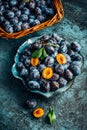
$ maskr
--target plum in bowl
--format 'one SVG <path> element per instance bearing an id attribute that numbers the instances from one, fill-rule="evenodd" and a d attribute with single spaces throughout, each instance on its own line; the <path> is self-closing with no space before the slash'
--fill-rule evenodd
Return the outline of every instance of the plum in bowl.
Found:
<path id="1" fill-rule="evenodd" d="M 81 46 L 76 42 L 74 42 L 70 43 L 55 33 L 51 34 L 47 34 L 40 36 L 42 37 L 37 37 L 29 39 L 24 43 L 20 46 L 15 57 L 15 62 L 12 67 L 12 72 L 14 76 L 15 77 L 23 81 L 25 87 L 31 92 L 35 93 L 40 94 L 48 98 L 55 94 L 56 93 L 61 93 L 65 91 L 72 86 L 73 83 L 76 76 L 78 76 L 81 72 L 82 67 L 83 63 L 83 57 L 80 52 L 81 48 Z"/>

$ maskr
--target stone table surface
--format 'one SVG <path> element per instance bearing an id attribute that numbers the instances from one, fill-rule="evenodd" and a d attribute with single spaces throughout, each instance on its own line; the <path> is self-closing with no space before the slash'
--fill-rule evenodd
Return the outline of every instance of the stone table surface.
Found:
<path id="1" fill-rule="evenodd" d="M 74 1 L 67 0 L 63 0 L 65 15 L 64 19 L 59 23 L 54 25 L 53 26 L 43 30 L 37 32 L 31 35 L 28 35 L 22 38 L 15 40 L 7 40 L 0 38 L 0 130 L 87 130 L 87 7 L 87 1 L 85 0 L 81 1 L 81 0 Z M 21 44 L 30 37 L 39 36 L 45 33 L 53 33 L 51 32 L 56 32 L 67 40 L 71 42 L 74 41 L 78 41 L 82 47 L 81 53 L 83 54 L 84 58 L 84 64 L 82 72 L 75 80 L 73 85 L 69 90 L 65 92 L 60 95 L 57 95 L 49 99 L 47 99 L 38 95 L 35 95 L 28 92 L 27 91 L 21 81 L 18 80 L 14 78 L 11 72 L 11 68 L 13 63 L 14 63 L 14 56 L 16 53 L 16 51 Z M 35 97 L 38 103 L 37 107 L 43 107 L 45 110 L 45 115 L 42 119 L 37 119 L 33 118 L 32 114 L 32 110 L 26 109 L 24 106 L 25 101 L 31 97 Z M 55 123 L 51 125 L 47 123 L 46 116 L 46 115 L 51 105 L 54 109 L 57 117 L 57 119 Z"/>

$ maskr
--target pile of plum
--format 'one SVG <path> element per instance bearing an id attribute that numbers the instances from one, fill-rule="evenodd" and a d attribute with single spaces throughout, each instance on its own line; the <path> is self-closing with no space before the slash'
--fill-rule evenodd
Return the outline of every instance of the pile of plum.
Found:
<path id="1" fill-rule="evenodd" d="M 81 46 L 76 42 L 72 42 L 71 44 L 67 41 L 60 37 L 55 33 L 54 33 L 51 35 L 48 34 L 44 35 L 33 43 L 26 47 L 24 49 L 19 55 L 19 61 L 16 65 L 16 68 L 19 74 L 19 76 L 23 78 L 29 90 L 38 90 L 42 92 L 48 92 L 55 91 L 60 88 L 66 86 L 73 78 L 81 73 L 82 59 L 82 55 L 81 57 L 80 52 Z M 47 57 L 43 59 L 40 59 L 40 61 L 38 65 L 36 66 L 32 66 L 30 62 L 31 56 L 34 51 L 38 49 L 39 49 L 44 46 L 45 45 L 45 49 L 47 54 Z M 44 79 L 42 76 L 42 71 L 47 67 L 51 67 L 53 70 L 53 74 L 51 78 L 49 79 Z M 59 64 L 56 59 L 56 55 L 58 54 L 63 54 L 66 58 L 66 63 L 64 64 Z M 44 42 L 45 44 L 43 44 Z M 48 44 L 50 45 L 47 45 Z"/>
<path id="2" fill-rule="evenodd" d="M 52 1 L 53 0 L 29 0 L 29 2 L 24 2 L 24 0 L 0 0 L 0 25 L 5 31 L 9 33 L 18 32 L 22 30 L 25 30 L 29 28 L 39 24 L 53 17 L 55 13 L 54 5 Z"/>

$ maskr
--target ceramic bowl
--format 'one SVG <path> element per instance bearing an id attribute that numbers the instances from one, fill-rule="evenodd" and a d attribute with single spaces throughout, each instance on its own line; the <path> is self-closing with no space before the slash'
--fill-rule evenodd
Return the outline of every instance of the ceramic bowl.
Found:
<path id="1" fill-rule="evenodd" d="M 20 77 L 16 68 L 16 65 L 19 61 L 19 55 L 25 48 L 26 47 L 30 45 L 30 44 L 34 44 L 32 43 L 39 38 L 41 37 L 35 37 L 30 39 L 29 39 L 21 45 L 17 51 L 17 52 L 14 59 L 15 62 L 12 67 L 12 73 L 15 78 L 19 79 L 23 82 L 25 87 L 27 88 L 27 86 L 24 80 L 22 80 L 24 79 Z M 31 92 L 39 94 L 45 96 L 47 98 L 48 98 L 54 95 L 55 94 L 59 93 L 59 94 L 65 91 L 71 87 L 74 82 L 75 78 L 75 76 L 72 81 L 70 81 L 67 85 L 63 87 L 58 89 L 58 90 L 51 92 L 42 92 L 38 90 L 28 90 Z M 83 64 L 83 57 L 82 59 L 82 66 Z"/>

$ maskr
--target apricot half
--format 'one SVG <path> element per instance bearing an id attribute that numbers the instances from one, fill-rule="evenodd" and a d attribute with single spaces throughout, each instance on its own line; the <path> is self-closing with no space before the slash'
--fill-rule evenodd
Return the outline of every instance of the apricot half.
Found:
<path id="1" fill-rule="evenodd" d="M 56 59 L 59 64 L 65 64 L 66 62 L 66 57 L 62 54 L 60 53 L 56 55 Z"/>
<path id="2" fill-rule="evenodd" d="M 46 79 L 50 79 L 53 75 L 53 69 L 50 67 L 46 67 L 42 72 L 42 77 Z"/>

